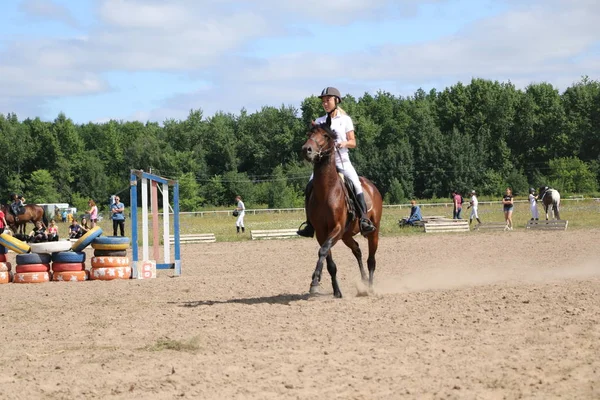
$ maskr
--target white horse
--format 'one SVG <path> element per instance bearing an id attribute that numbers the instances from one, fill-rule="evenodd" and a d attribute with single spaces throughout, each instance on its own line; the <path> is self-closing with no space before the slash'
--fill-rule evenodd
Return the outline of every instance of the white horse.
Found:
<path id="1" fill-rule="evenodd" d="M 546 187 L 542 187 L 539 191 L 538 198 L 543 205 L 546 215 L 546 220 L 549 220 L 548 211 L 551 205 L 555 220 L 560 220 L 559 207 L 560 209 L 560 194 L 557 190 L 550 188 Z"/>

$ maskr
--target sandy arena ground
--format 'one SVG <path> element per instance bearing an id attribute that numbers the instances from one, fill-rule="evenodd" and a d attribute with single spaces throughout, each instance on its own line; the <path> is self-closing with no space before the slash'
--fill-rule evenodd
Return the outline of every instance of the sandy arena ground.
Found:
<path id="1" fill-rule="evenodd" d="M 186 398 L 209 399 L 517 399 L 600 399 L 600 229 L 559 232 L 511 232 L 425 235 L 381 239 L 376 276 L 376 296 L 357 297 L 358 270 L 351 252 L 340 243 L 333 249 L 344 299 L 332 299 L 329 275 L 325 269 L 322 283 L 324 295 L 310 298 L 307 294 L 317 252 L 316 242 L 306 239 L 184 245 L 182 278 L 170 278 L 171 271 L 160 271 L 158 279 L 103 282 L 24 284 L 1 285 L 0 336 L 0 399 L 165 399 Z M 361 246 L 366 253 L 366 242 L 360 238 Z"/>

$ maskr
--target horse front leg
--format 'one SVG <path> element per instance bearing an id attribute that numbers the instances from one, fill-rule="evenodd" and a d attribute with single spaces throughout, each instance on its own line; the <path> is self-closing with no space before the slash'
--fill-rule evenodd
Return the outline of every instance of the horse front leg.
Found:
<path id="1" fill-rule="evenodd" d="M 376 232 L 369 236 L 368 241 L 369 255 L 367 261 L 367 265 L 369 273 L 369 289 L 371 293 L 373 292 L 374 274 L 376 267 L 376 260 L 375 255 L 378 248 L 378 232 Z"/>
<path id="2" fill-rule="evenodd" d="M 310 289 L 310 294 L 317 294 L 319 291 L 319 285 L 321 278 L 323 266 L 323 263 L 329 255 L 334 243 L 334 238 L 330 237 L 323 243 L 319 249 L 318 254 L 318 259 L 315 270 L 313 273 L 312 278 Z"/>
<path id="3" fill-rule="evenodd" d="M 332 255 L 330 250 L 329 253 L 326 258 L 328 272 L 329 272 L 331 277 L 332 283 L 333 293 L 335 298 L 342 298 L 342 294 L 339 287 L 336 276 L 337 274 L 337 267 L 333 260 Z"/>

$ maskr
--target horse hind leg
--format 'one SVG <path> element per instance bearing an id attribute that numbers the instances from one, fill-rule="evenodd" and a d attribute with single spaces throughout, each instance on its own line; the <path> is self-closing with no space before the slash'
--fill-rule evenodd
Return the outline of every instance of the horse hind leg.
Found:
<path id="1" fill-rule="evenodd" d="M 343 237 L 343 241 L 346 245 L 346 246 L 350 248 L 358 263 L 359 269 L 361 276 L 362 281 L 365 282 L 367 281 L 367 275 L 365 271 L 362 259 L 362 252 L 358 243 L 351 237 Z"/>

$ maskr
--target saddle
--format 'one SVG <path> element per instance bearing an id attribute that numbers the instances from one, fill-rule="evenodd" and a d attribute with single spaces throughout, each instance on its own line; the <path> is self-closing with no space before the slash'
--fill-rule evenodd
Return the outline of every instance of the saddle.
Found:
<path id="1" fill-rule="evenodd" d="M 344 189 L 345 199 L 349 217 L 348 222 L 352 221 L 356 218 L 357 212 L 359 208 L 358 202 L 354 185 L 351 180 L 346 180 L 344 174 L 338 171 L 338 175 L 342 181 Z M 363 193 L 367 209 L 367 212 L 371 210 L 373 206 L 372 199 L 369 193 L 363 190 Z"/>
<path id="2" fill-rule="evenodd" d="M 14 215 L 15 211 L 15 208 L 17 212 L 16 215 L 18 216 L 24 214 L 26 210 L 25 207 L 26 206 L 21 205 L 17 207 L 15 207 L 12 205 L 10 205 L 10 209 Z"/>

